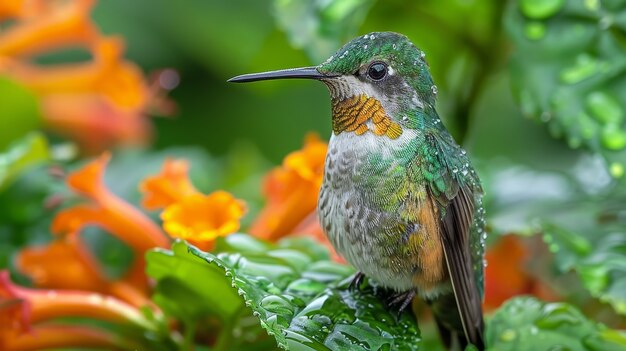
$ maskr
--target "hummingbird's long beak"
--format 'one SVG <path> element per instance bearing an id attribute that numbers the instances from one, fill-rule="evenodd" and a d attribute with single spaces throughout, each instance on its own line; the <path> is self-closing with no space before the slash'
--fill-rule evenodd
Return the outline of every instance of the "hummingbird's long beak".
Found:
<path id="1" fill-rule="evenodd" d="M 334 77 L 337 75 L 329 75 L 321 73 L 314 67 L 306 67 L 302 68 L 297 68 L 250 74 L 240 75 L 229 79 L 228 82 L 234 82 L 238 83 L 278 79 L 293 79 L 297 78 L 310 79 L 321 79 Z"/>

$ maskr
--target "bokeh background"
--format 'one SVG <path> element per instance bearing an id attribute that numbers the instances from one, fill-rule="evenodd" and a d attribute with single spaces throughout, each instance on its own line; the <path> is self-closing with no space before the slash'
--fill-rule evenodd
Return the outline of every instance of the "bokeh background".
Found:
<path id="1" fill-rule="evenodd" d="M 86 8 L 81 13 L 105 36 L 120 39 L 98 50 L 64 45 L 58 51 L 50 30 L 14 41 L 7 33 L 29 20 L 1 17 L 13 11 L 9 2 L 0 3 L 0 150 L 8 150 L 0 155 L 0 267 L 10 269 L 14 280 L 27 286 L 33 283 L 14 266 L 19 250 L 51 241 L 49 226 L 60 203 L 76 203 L 76 197 L 53 173 L 74 170 L 105 149 L 114 151 L 105 179 L 111 190 L 136 206 L 142 197 L 136 186 L 148 175 L 156 173 L 166 157 L 181 157 L 191 161 L 190 179 L 202 193 L 224 188 L 249 204 L 240 230 L 246 232 L 268 200 L 261 187 L 268 171 L 281 163 L 286 155 L 301 148 L 307 133 L 314 132 L 326 141 L 330 135 L 330 104 L 326 88 L 318 82 L 291 80 L 229 85 L 225 80 L 239 74 L 286 68 L 317 65 L 355 36 L 375 31 L 396 31 L 409 37 L 425 54 L 439 92 L 437 106 L 440 116 L 457 141 L 467 150 L 484 184 L 489 240 L 486 311 L 493 311 L 513 295 L 530 294 L 547 301 L 564 301 L 580 308 L 586 317 L 617 329 L 626 327 L 626 124 L 626 1 L 616 0 L 418 0 L 270 0 L 106 1 L 75 1 Z M 140 76 L 149 100 L 130 109 L 89 109 L 91 100 L 81 104 L 58 99 L 58 92 L 84 93 L 81 83 L 50 84 L 23 67 L 76 67 L 95 58 L 105 63 L 119 51 L 119 59 L 137 66 L 121 76 L 128 78 L 101 89 L 122 104 L 132 104 L 132 77 Z M 123 277 L 135 255 L 123 242 L 94 227 L 84 230 L 84 238 L 110 279 Z M 95 111 L 104 118 L 87 127 L 77 121 Z M 433 324 L 425 324 L 424 341 L 437 345 Z M 138 115 L 131 129 L 125 129 L 122 114 Z M 46 6 L 32 10 L 38 16 L 46 16 Z M 29 44 L 37 47 L 35 55 L 28 52 Z M 68 34 L 63 40 L 84 40 Z M 95 144 L 101 135 L 113 136 Z M 578 330 L 559 331 L 577 336 Z M 58 116 L 72 117 L 60 124 Z M 43 131 L 43 135 L 32 137 L 34 131 Z M 507 329 L 499 340 L 506 341 Z"/>

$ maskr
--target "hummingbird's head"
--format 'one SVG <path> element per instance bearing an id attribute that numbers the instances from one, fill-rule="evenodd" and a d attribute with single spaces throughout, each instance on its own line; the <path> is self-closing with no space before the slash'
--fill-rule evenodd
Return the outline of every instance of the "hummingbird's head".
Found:
<path id="1" fill-rule="evenodd" d="M 436 93 L 425 57 L 424 53 L 415 47 L 406 36 L 391 32 L 375 32 L 354 39 L 345 45 L 327 60 L 315 68 L 322 74 L 331 77 L 322 79 L 329 88 L 333 100 L 342 100 L 363 94 L 379 100 L 387 112 L 394 114 L 408 110 L 423 109 L 428 105 L 434 106 Z"/>
<path id="2" fill-rule="evenodd" d="M 428 66 L 424 58 L 424 53 L 414 46 L 406 36 L 391 32 L 375 32 L 354 39 L 345 45 L 323 63 L 315 67 L 298 68 L 238 76 L 228 80 L 234 82 L 245 82 L 270 79 L 301 78 L 315 79 L 324 82 L 329 89 L 332 101 L 333 121 L 333 129 L 336 134 L 346 131 L 361 134 L 371 131 L 378 135 L 386 135 L 392 138 L 399 137 L 404 127 L 415 128 L 416 111 L 433 110 L 437 91 L 432 81 Z"/>

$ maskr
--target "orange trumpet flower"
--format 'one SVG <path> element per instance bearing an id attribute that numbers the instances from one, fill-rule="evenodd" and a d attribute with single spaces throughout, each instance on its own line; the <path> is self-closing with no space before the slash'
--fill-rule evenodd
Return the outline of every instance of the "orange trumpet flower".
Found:
<path id="1" fill-rule="evenodd" d="M 154 176 L 146 178 L 140 185 L 140 190 L 144 195 L 142 202 L 142 206 L 149 210 L 164 208 L 182 199 L 187 196 L 195 194 L 200 194 L 195 188 L 188 177 L 189 163 L 185 160 L 180 160 L 166 159 L 160 173 Z"/>
<path id="2" fill-rule="evenodd" d="M 138 260 L 138 268 L 141 269 L 140 276 L 131 279 L 111 281 L 105 277 L 92 254 L 81 242 L 79 235 L 68 235 L 52 242 L 46 246 L 28 247 L 17 253 L 16 266 L 19 271 L 32 279 L 35 286 L 40 288 L 82 290 L 109 294 L 137 307 L 151 306 L 149 307 L 156 308 L 143 290 L 146 281 L 142 260 Z"/>
<path id="3" fill-rule="evenodd" d="M 284 160 L 282 166 L 271 171 L 265 178 L 263 192 L 268 202 L 250 228 L 250 233 L 261 238 L 272 240 L 276 240 L 288 234 L 293 234 L 296 227 L 311 214 L 315 213 L 319 191 L 322 182 L 324 161 L 327 148 L 327 144 L 319 139 L 314 133 L 306 136 L 303 149 L 289 154 Z"/>
<path id="4" fill-rule="evenodd" d="M 536 296 L 545 301 L 553 301 L 557 299 L 556 293 L 544 282 L 529 272 L 527 266 L 531 257 L 528 248 L 525 244 L 523 239 L 515 235 L 507 235 L 500 238 L 497 243 L 489 248 L 486 253 L 486 260 L 489 263 L 485 270 L 485 297 L 484 306 L 486 310 L 494 310 L 507 300 L 515 296 L 520 295 L 528 294 Z"/>
<path id="5" fill-rule="evenodd" d="M 201 194 L 193 185 L 188 178 L 189 163 L 184 160 L 173 160 L 166 160 L 160 173 L 154 176 L 146 178 L 140 185 L 140 190 L 144 193 L 143 206 L 149 209 L 165 208 L 161 214 L 164 229 L 171 237 L 185 239 L 204 250 L 210 249 L 214 240 L 218 237 L 230 234 L 238 230 L 240 226 L 240 220 L 246 211 L 246 203 L 235 198 L 230 193 L 223 191 L 216 191 L 208 195 Z"/>
<path id="6" fill-rule="evenodd" d="M 102 292 L 106 291 L 107 282 L 91 253 L 83 246 L 78 235 L 72 235 L 52 242 L 46 246 L 28 247 L 20 251 L 16 260 L 17 269 L 22 273 L 28 275 L 37 287 L 60 289 L 75 289 Z"/>
<path id="7" fill-rule="evenodd" d="M 113 297 L 85 291 L 73 290 L 42 290 L 26 288 L 12 284 L 7 271 L 0 271 L 0 298 L 5 301 L 10 300 L 24 301 L 21 305 L 21 317 L 17 320 L 35 323 L 63 317 L 86 317 L 116 323 L 126 323 L 138 325 L 147 330 L 151 330 L 155 328 L 139 309 Z M 10 312 L 15 313 L 15 309 Z"/>
<path id="8" fill-rule="evenodd" d="M 70 290 L 38 290 L 17 286 L 11 282 L 8 271 L 0 271 L 0 320 L 3 326 L 0 330 L 0 344 L 3 350 L 36 350 L 45 348 L 94 345 L 99 346 L 119 345 L 119 340 L 115 340 L 113 336 L 101 331 L 87 327 L 48 325 L 39 326 L 38 323 L 53 321 L 58 318 L 73 317 L 84 317 L 118 324 L 135 325 L 145 330 L 156 330 L 157 326 L 150 320 L 145 317 L 141 310 L 113 297 L 84 291 Z"/>
<path id="9" fill-rule="evenodd" d="M 126 343 L 119 337 L 107 332 L 90 327 L 77 326 L 71 325 L 44 325 L 32 327 L 28 333 L 14 333 L 6 336 L 5 340 L 0 340 L 0 346 L 3 350 L 10 351 L 36 351 L 46 349 L 69 348 L 96 348 L 119 349 Z"/>
<path id="10" fill-rule="evenodd" d="M 170 90 L 176 85 L 164 86 L 150 83 L 144 76 L 139 67 L 123 58 L 124 43 L 121 38 L 102 35 L 89 16 L 95 0 L 48 1 L 40 0 L 24 1 L 20 0 L 0 1 L 0 21 L 9 18 L 16 21 L 0 32 L 0 74 L 14 80 L 40 96 L 40 108 L 44 120 L 50 129 L 77 140 L 87 152 L 98 152 L 114 144 L 135 144 L 148 142 L 151 130 L 145 116 L 148 110 L 156 108 L 163 114 L 171 112 L 173 106 L 164 96 L 163 91 Z M 85 48 L 92 56 L 92 60 L 86 62 L 51 65 L 34 64 L 31 56 L 69 48 Z"/>
<path id="11" fill-rule="evenodd" d="M 48 50 L 71 45 L 86 44 L 98 36 L 96 28 L 90 21 L 89 14 L 94 2 L 93 0 L 80 0 L 68 2 L 54 6 L 40 4 L 40 1 L 30 1 L 36 4 L 29 4 L 25 1 L 18 1 L 11 0 L 2 2 L 6 5 L 0 5 L 0 20 L 3 12 L 9 17 L 29 17 L 29 19 L 11 27 L 0 36 L 0 56 L 20 56 L 38 53 Z M 45 5 L 47 11 L 41 11 Z"/>
<path id="12" fill-rule="evenodd" d="M 198 194 L 193 194 L 185 197 L 179 201 L 170 205 L 162 212 L 161 217 L 164 221 L 163 226 L 166 232 L 171 236 L 177 238 L 187 239 L 193 242 L 205 242 L 212 241 L 218 237 L 230 234 L 238 230 L 240 225 L 239 220 L 245 214 L 246 206 L 244 202 L 233 197 L 230 193 L 223 191 L 217 191 L 208 195 Z"/>
<path id="13" fill-rule="evenodd" d="M 108 190 L 103 181 L 104 170 L 110 158 L 109 153 L 104 153 L 98 158 L 88 164 L 81 169 L 69 175 L 66 181 L 70 188 L 90 199 L 90 203 L 73 206 L 58 213 L 52 224 L 52 233 L 57 234 L 73 234 L 79 232 L 86 225 L 93 224 L 102 227 L 135 249 L 140 257 L 146 250 L 156 247 L 168 247 L 170 242 L 157 225 L 144 214 Z"/>

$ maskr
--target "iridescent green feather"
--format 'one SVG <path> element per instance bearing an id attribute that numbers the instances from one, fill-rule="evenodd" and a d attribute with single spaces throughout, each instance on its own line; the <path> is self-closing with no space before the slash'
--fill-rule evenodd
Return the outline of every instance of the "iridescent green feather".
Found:
<path id="1" fill-rule="evenodd" d="M 423 178 L 427 180 L 429 189 L 439 205 L 441 217 L 445 216 L 446 208 L 450 202 L 458 193 L 461 186 L 469 189 L 474 198 L 474 212 L 469 241 L 472 258 L 472 264 L 476 282 L 482 296 L 484 288 L 484 264 L 485 228 L 484 209 L 482 203 L 483 191 L 478 177 L 465 151 L 457 145 L 450 134 L 444 128 L 436 115 L 430 119 L 434 121 L 431 128 L 424 130 L 426 142 L 419 148 L 416 163 L 421 164 L 420 168 L 423 173 Z"/>

